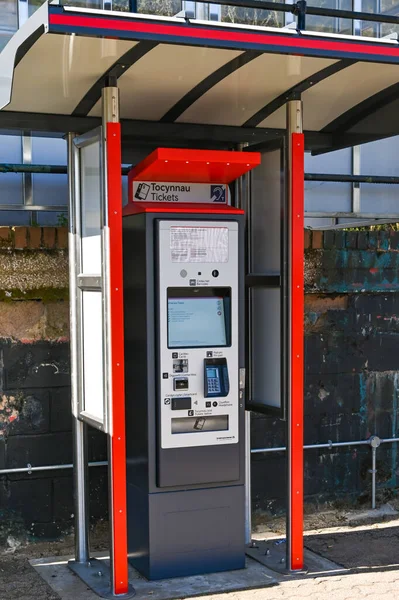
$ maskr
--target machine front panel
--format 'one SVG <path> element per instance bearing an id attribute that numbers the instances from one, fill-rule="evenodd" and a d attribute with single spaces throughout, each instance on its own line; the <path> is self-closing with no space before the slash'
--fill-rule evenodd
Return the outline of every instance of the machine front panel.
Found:
<path id="1" fill-rule="evenodd" d="M 159 327 L 157 375 L 158 379 L 161 449 L 239 443 L 239 425 L 238 276 L 238 223 L 234 221 L 215 221 L 202 219 L 193 221 L 181 220 L 161 220 L 157 222 L 158 262 L 158 295 Z"/>

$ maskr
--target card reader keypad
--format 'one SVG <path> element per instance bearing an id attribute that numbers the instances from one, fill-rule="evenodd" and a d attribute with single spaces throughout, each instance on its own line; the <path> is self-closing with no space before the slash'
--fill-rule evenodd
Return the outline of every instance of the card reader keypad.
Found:
<path id="1" fill-rule="evenodd" d="M 220 386 L 219 379 L 217 378 L 211 378 L 209 379 L 208 380 L 208 391 L 211 393 L 216 393 L 220 392 Z"/>

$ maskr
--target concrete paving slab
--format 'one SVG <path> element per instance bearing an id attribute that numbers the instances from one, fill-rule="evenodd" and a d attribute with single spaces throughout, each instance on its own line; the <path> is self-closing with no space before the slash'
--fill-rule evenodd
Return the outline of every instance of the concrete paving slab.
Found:
<path id="1" fill-rule="evenodd" d="M 278 581 L 275 574 L 256 561 L 247 558 L 246 569 L 188 577 L 149 582 L 134 569 L 129 566 L 129 580 L 135 589 L 137 600 L 172 600 L 221 593 L 234 592 L 261 588 L 276 585 Z M 98 598 L 69 568 L 67 562 L 73 557 L 55 557 L 49 558 L 32 559 L 30 563 L 36 571 L 60 597 L 63 600 L 94 600 Z M 110 564 L 107 556 L 99 554 L 96 558 L 104 560 L 105 564 Z"/>
<path id="2" fill-rule="evenodd" d="M 307 549 L 304 550 L 304 559 L 305 567 L 303 571 L 293 572 L 287 570 L 285 561 L 286 557 L 286 542 L 285 538 L 264 539 L 254 539 L 251 545 L 247 548 L 246 552 L 248 556 L 259 562 L 269 569 L 283 577 L 299 578 L 306 575 L 319 576 L 336 575 L 346 570 L 341 566 Z"/>
<path id="3" fill-rule="evenodd" d="M 361 512 L 350 512 L 345 515 L 346 520 L 349 525 L 358 525 L 364 523 L 371 523 L 376 521 L 380 522 L 385 520 L 397 518 L 398 512 L 391 504 L 387 503 L 375 509 L 371 509 Z"/>

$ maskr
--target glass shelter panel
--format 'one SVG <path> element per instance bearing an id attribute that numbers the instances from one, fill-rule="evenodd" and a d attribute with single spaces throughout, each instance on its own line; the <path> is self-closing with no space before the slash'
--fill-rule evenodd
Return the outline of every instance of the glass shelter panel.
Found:
<path id="1" fill-rule="evenodd" d="M 283 179 L 281 149 L 275 151 L 262 154 L 262 164 L 254 170 L 252 174 L 250 221 L 251 233 L 251 246 L 250 250 L 251 260 L 251 271 L 255 273 L 280 272 L 280 237 L 281 217 L 280 200 L 283 194 L 282 183 Z"/>
<path id="2" fill-rule="evenodd" d="M 279 411 L 283 417 L 285 409 L 285 400 L 281 384 L 281 376 L 283 367 L 284 345 L 283 303 L 284 285 L 282 270 L 283 247 L 286 243 L 286 232 L 283 226 L 283 218 L 286 208 L 286 177 L 285 144 L 279 148 L 263 153 L 260 166 L 252 171 L 250 198 L 248 214 L 248 223 L 250 234 L 248 238 L 248 254 L 249 282 L 247 288 L 247 304 L 249 328 L 249 337 L 247 347 L 248 396 L 247 409 L 263 413 Z"/>
<path id="3" fill-rule="evenodd" d="M 81 229 L 82 257 L 82 272 L 86 274 L 97 274 L 101 273 L 101 181 L 100 177 L 101 153 L 100 141 L 97 141 L 85 146 L 81 149 L 81 200 L 82 206 Z"/>
<path id="4" fill-rule="evenodd" d="M 399 137 L 394 137 L 367 144 L 361 146 L 361 175 L 397 176 L 397 158 L 399 150 Z M 361 212 L 368 213 L 395 214 L 399 214 L 399 185 L 369 184 L 361 184 Z"/>
<path id="5" fill-rule="evenodd" d="M 252 297 L 252 313 L 254 317 L 255 325 L 252 329 L 252 346 L 251 350 L 252 362 L 252 377 L 251 401 L 258 405 L 265 405 L 279 409 L 281 405 L 281 370 L 280 365 L 281 345 L 280 304 L 281 306 L 280 289 L 254 288 L 251 293 Z"/>
<path id="6" fill-rule="evenodd" d="M 76 284 L 77 296 L 76 300 L 77 322 L 76 334 L 77 366 L 79 382 L 79 391 L 77 403 L 78 413 L 81 419 L 98 428 L 107 431 L 108 427 L 107 416 L 107 378 L 103 375 L 107 371 L 106 350 L 105 312 L 104 283 L 105 274 L 104 261 L 105 250 L 103 246 L 103 223 L 105 179 L 106 173 L 103 168 L 103 159 L 102 152 L 103 136 L 102 127 L 74 139 L 74 160 L 72 161 L 76 209 L 75 225 L 76 231 L 75 247 L 76 251 Z"/>

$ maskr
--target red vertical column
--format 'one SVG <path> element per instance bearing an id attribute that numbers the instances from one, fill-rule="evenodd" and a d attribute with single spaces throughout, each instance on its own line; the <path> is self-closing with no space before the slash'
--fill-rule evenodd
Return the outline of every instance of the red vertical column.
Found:
<path id="1" fill-rule="evenodd" d="M 111 361 L 110 370 L 111 377 L 110 388 L 111 403 L 109 455 L 111 479 L 110 484 L 111 505 L 110 512 L 112 542 L 111 547 L 112 578 L 111 587 L 115 595 L 128 593 L 127 537 L 126 464 L 124 366 L 123 272 L 122 249 L 122 192 L 121 169 L 121 127 L 119 123 L 106 123 L 107 163 L 108 209 L 109 256 L 110 332 Z"/>
<path id="2" fill-rule="evenodd" d="M 303 491 L 304 469 L 303 459 L 304 369 L 304 135 L 300 133 L 293 133 L 291 139 L 290 156 L 291 171 L 290 242 L 290 286 L 291 290 L 290 299 L 290 337 L 291 341 L 290 354 L 290 410 L 289 433 L 290 493 L 289 504 L 290 513 L 289 526 L 290 553 L 289 558 L 291 570 L 299 570 L 304 568 L 303 551 Z"/>

